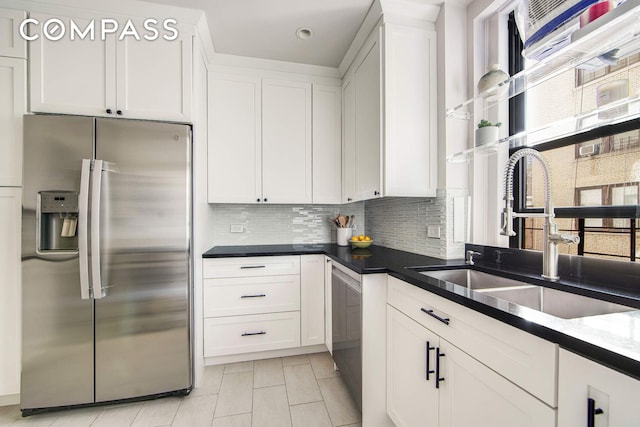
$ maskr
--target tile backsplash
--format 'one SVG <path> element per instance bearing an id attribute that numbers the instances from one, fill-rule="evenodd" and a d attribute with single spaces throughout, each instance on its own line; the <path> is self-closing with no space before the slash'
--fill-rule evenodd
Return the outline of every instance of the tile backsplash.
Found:
<path id="1" fill-rule="evenodd" d="M 456 258 L 464 256 L 464 241 L 454 242 L 454 198 L 459 197 L 466 198 L 466 191 L 460 190 L 438 190 L 436 198 L 384 198 L 365 201 L 365 228 L 376 244 L 392 248 L 440 258 Z M 440 238 L 427 237 L 427 227 L 439 228 Z M 465 227 L 465 224 L 456 224 L 457 227 Z"/>
<path id="2" fill-rule="evenodd" d="M 338 213 L 349 215 L 355 215 L 355 224 L 362 230 L 364 223 L 364 202 L 343 205 L 322 205 L 228 204 L 209 204 L 214 226 L 213 233 L 214 246 L 229 245 L 289 244 L 307 243 L 330 243 L 336 241 L 336 227 L 329 220 Z M 243 232 L 239 233 L 231 233 L 231 225 L 242 226 Z"/>
<path id="3" fill-rule="evenodd" d="M 459 198 L 466 200 L 467 192 L 463 190 L 448 190 L 439 190 L 435 198 L 384 198 L 342 205 L 306 205 L 244 204 L 209 204 L 212 227 L 210 231 L 214 246 L 238 245 L 321 243 L 336 242 L 336 226 L 329 221 L 338 213 L 355 216 L 356 234 L 368 234 L 374 239 L 374 244 L 440 258 L 459 258 L 464 256 L 464 241 L 454 241 L 454 227 L 465 228 L 467 224 L 454 224 L 454 199 Z M 427 237 L 428 226 L 439 228 L 440 238 Z M 231 233 L 231 226 L 239 226 L 243 231 L 239 233 Z M 463 222 L 467 212 L 462 212 Z M 466 229 L 461 235 L 466 236 Z"/>

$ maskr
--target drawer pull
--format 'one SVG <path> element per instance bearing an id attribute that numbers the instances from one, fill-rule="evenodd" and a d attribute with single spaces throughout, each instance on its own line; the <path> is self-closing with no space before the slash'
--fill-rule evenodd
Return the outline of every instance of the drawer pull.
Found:
<path id="1" fill-rule="evenodd" d="M 256 265 L 254 266 L 241 266 L 240 269 L 255 269 L 264 268 L 267 266 L 263 265 Z"/>
<path id="2" fill-rule="evenodd" d="M 264 331 L 260 331 L 258 332 L 254 332 L 246 333 L 248 332 L 242 333 L 241 337 L 242 336 L 251 336 L 260 335 L 264 335 L 267 333 Z"/>
<path id="3" fill-rule="evenodd" d="M 450 319 L 441 317 L 436 314 L 435 314 L 433 310 L 428 310 L 424 308 L 421 308 L 421 311 L 425 313 L 438 320 L 447 325 L 449 325 Z"/>
<path id="4" fill-rule="evenodd" d="M 266 294 L 257 294 L 253 295 L 242 295 L 241 297 L 242 299 L 247 298 L 253 298 L 266 297 Z"/>
<path id="5" fill-rule="evenodd" d="M 440 387 L 440 382 L 442 382 L 446 379 L 444 377 L 440 377 L 440 357 L 444 357 L 445 355 L 444 353 L 440 353 L 440 347 L 436 348 L 436 367 L 435 372 L 436 380 L 435 378 L 436 384 L 436 388 L 439 389 Z"/>
<path id="6" fill-rule="evenodd" d="M 429 381 L 429 374 L 435 373 L 435 371 L 430 369 L 430 350 L 434 350 L 436 348 L 431 346 L 430 347 L 430 342 L 426 340 L 426 381 Z"/>

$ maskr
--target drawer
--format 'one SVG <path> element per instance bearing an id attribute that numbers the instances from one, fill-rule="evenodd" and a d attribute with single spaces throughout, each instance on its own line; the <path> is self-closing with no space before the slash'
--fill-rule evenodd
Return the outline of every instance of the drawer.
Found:
<path id="1" fill-rule="evenodd" d="M 300 274 L 300 256 L 275 256 L 271 257 L 245 257 L 223 258 L 203 259 L 203 278 L 244 277 L 278 275 L 287 275 Z"/>
<path id="2" fill-rule="evenodd" d="M 209 357 L 299 347 L 300 343 L 300 311 L 295 312 L 277 313 L 226 317 L 204 319 L 204 356 Z"/>
<path id="3" fill-rule="evenodd" d="M 388 275 L 387 302 L 394 307 L 492 369 L 551 406 L 557 407 L 556 381 L 557 371 L 557 345 L 441 297 Z M 436 315 L 450 320 L 448 325 L 423 312 L 423 308 L 431 311 Z"/>
<path id="4" fill-rule="evenodd" d="M 275 276 L 209 279 L 204 279 L 204 318 L 212 317 L 292 311 L 300 310 L 300 275 L 281 275 Z"/>

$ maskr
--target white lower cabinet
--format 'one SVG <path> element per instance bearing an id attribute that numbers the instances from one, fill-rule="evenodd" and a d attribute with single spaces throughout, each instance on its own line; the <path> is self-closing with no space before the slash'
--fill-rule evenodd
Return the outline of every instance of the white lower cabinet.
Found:
<path id="1" fill-rule="evenodd" d="M 203 265 L 204 288 L 203 295 L 204 333 L 204 357 L 225 356 L 324 344 L 325 338 L 325 282 L 324 278 L 325 264 L 323 255 L 296 255 L 290 256 L 245 257 L 205 259 Z"/>
<path id="2" fill-rule="evenodd" d="M 640 381 L 606 367 L 565 350 L 561 349 L 559 355 L 559 380 L 558 427 L 636 427 L 640 425 L 640 412 L 637 407 L 640 394 Z"/>
<path id="3" fill-rule="evenodd" d="M 204 348 L 205 357 L 244 353 L 289 348 L 300 346 L 300 311 L 291 312 L 225 317 L 205 319 L 204 328 L 205 339 Z"/>
<path id="4" fill-rule="evenodd" d="M 301 268 L 300 281 L 301 336 L 301 346 L 321 344 L 325 343 L 325 289 L 324 277 L 325 264 L 323 255 L 302 255 L 300 264 Z"/>
<path id="5" fill-rule="evenodd" d="M 387 413 L 398 427 L 426 426 L 459 427 L 475 426 L 552 427 L 556 425 L 556 410 L 536 397 L 528 388 L 538 391 L 537 387 L 529 382 L 528 375 L 520 375 L 514 367 L 507 366 L 504 373 L 485 362 L 487 356 L 485 350 L 458 329 L 476 323 L 476 327 L 487 327 L 481 337 L 489 345 L 503 341 L 503 349 L 497 348 L 495 354 L 508 365 L 504 349 L 513 352 L 521 345 L 520 357 L 528 359 L 527 353 L 532 351 L 527 340 L 513 331 L 494 329 L 495 325 L 483 323 L 483 315 L 454 303 L 448 305 L 437 296 L 389 276 L 388 281 L 387 331 Z M 555 384 L 555 368 L 548 372 L 532 372 L 544 382 Z M 539 365 L 531 365 L 529 369 L 543 368 L 547 362 L 541 361 Z M 545 349 L 536 356 L 545 357 Z M 555 364 L 555 355 L 551 355 L 551 362 Z M 522 379 L 522 384 L 513 380 Z"/>
<path id="6" fill-rule="evenodd" d="M 439 418 L 438 426 L 443 427 L 466 427 L 470 426 L 485 427 L 507 426 L 512 427 L 552 427 L 556 425 L 556 411 L 453 345 L 441 338 L 440 344 L 433 353 L 433 358 L 439 358 L 440 387 Z"/>
<path id="7" fill-rule="evenodd" d="M 439 391 L 435 386 L 433 357 L 427 357 L 427 351 L 431 355 L 439 345 L 439 340 L 438 336 L 392 307 L 387 305 L 387 412 L 394 423 L 399 427 L 422 426 L 437 426 L 439 399 Z"/>

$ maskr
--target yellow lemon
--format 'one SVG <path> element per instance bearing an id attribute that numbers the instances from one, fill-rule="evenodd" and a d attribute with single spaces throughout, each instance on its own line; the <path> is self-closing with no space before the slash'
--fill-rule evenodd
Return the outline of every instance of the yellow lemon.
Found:
<path id="1" fill-rule="evenodd" d="M 364 239 L 364 241 L 369 241 L 372 239 L 368 236 L 365 236 Z"/>

